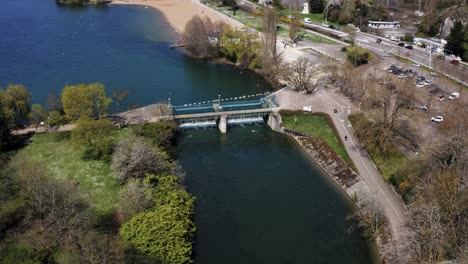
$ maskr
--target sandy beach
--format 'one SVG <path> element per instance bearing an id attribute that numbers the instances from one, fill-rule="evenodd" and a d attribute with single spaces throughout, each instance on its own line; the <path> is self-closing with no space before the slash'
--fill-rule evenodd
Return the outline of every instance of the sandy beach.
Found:
<path id="1" fill-rule="evenodd" d="M 214 21 L 223 21 L 236 28 L 241 28 L 243 25 L 237 21 L 222 14 L 216 12 L 194 0 L 117 0 L 112 2 L 112 4 L 142 5 L 158 9 L 164 14 L 167 20 L 175 30 L 175 31 L 179 33 L 183 32 L 186 24 L 194 16 L 207 17 Z"/>

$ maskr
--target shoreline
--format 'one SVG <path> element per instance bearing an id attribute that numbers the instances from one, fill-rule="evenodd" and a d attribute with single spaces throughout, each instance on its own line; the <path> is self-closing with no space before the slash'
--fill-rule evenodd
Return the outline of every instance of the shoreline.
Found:
<path id="1" fill-rule="evenodd" d="M 240 28 L 244 26 L 241 23 L 232 19 L 222 14 L 220 14 L 201 4 L 195 0 L 122 0 L 115 0 L 109 5 L 132 5 L 148 7 L 152 8 L 161 13 L 172 28 L 179 36 L 184 30 L 186 25 L 193 17 L 198 15 L 202 18 L 208 17 L 212 22 L 216 22 L 220 21 L 229 25 L 235 28 Z"/>

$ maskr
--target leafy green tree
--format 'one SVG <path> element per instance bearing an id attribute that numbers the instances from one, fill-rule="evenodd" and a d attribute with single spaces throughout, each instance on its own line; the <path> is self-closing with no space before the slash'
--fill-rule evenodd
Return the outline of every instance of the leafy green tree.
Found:
<path id="1" fill-rule="evenodd" d="M 156 181 L 157 185 L 155 192 L 156 207 L 154 211 L 141 213 L 136 215 L 129 221 L 122 225 L 120 229 L 120 233 L 126 242 L 137 249 L 149 254 L 153 255 L 160 259 L 162 263 L 169 264 L 179 264 L 192 263 L 191 257 L 192 253 L 192 241 L 196 229 L 193 222 L 194 208 L 194 198 L 188 193 L 180 187 L 176 176 L 150 176 L 148 181 Z"/>
<path id="2" fill-rule="evenodd" d="M 349 62 L 351 62 L 354 66 L 358 66 L 363 64 L 367 64 L 373 57 L 371 53 L 367 50 L 357 46 L 353 46 L 346 49 L 347 57 Z"/>
<path id="3" fill-rule="evenodd" d="M 39 123 L 47 119 L 47 111 L 39 104 L 33 104 L 31 110 L 31 120 L 34 124 L 37 132 L 38 125 L 41 124 Z"/>
<path id="4" fill-rule="evenodd" d="M 13 116 L 15 126 L 16 125 L 20 125 L 24 123 L 28 118 L 29 113 L 31 109 L 30 102 L 32 95 L 23 85 L 8 85 L 5 95 L 6 106 L 10 109 Z"/>
<path id="5" fill-rule="evenodd" d="M 107 120 L 92 120 L 82 119 L 78 121 L 76 128 L 72 130 L 71 140 L 76 147 L 84 149 L 83 157 L 87 159 L 101 159 L 107 161 L 111 159 L 114 143 L 112 135 L 112 131 L 115 129 L 111 122 Z"/>
<path id="6" fill-rule="evenodd" d="M 155 145 L 159 146 L 166 151 L 170 151 L 173 145 L 175 138 L 175 132 L 176 126 L 175 122 L 169 121 L 160 121 L 162 122 L 150 123 L 146 123 L 142 125 L 134 127 L 133 132 L 135 135 L 144 137 L 151 141 Z"/>
<path id="7" fill-rule="evenodd" d="M 257 35 L 252 33 L 235 30 L 228 26 L 224 26 L 221 38 L 222 47 L 221 51 L 222 55 L 231 61 L 238 64 L 241 68 L 255 68 L 258 53 L 261 45 Z"/>
<path id="8" fill-rule="evenodd" d="M 65 118 L 62 114 L 62 113 L 56 110 L 54 110 L 49 113 L 48 119 L 47 121 L 49 126 L 59 126 L 65 123 Z"/>
<path id="9" fill-rule="evenodd" d="M 10 143 L 11 141 L 11 129 L 13 122 L 13 118 L 12 111 L 7 106 L 6 96 L 4 92 L 0 88 L 0 148 Z"/>
<path id="10" fill-rule="evenodd" d="M 82 118 L 90 118 L 92 119 L 101 118 L 106 115 L 109 106 L 112 101 L 111 99 L 106 97 L 105 88 L 102 84 L 96 83 L 90 84 L 81 84 L 73 86 L 65 86 L 62 92 L 62 100 L 63 108 L 67 118 L 74 120 Z"/>
<path id="11" fill-rule="evenodd" d="M 463 50 L 464 48 L 463 60 L 466 62 L 468 62 L 468 25 L 465 26 L 464 35 L 464 39 Z"/>
<path id="12" fill-rule="evenodd" d="M 462 56 L 463 54 L 464 37 L 463 30 L 463 26 L 461 22 L 462 21 L 455 21 L 454 26 L 453 26 L 447 39 L 447 43 L 445 47 L 445 49 L 450 50 L 454 54 L 458 56 Z"/>
<path id="13" fill-rule="evenodd" d="M 318 13 L 322 13 L 324 9 L 323 0 L 309 0 L 309 9 L 310 13 L 314 13 L 314 14 Z"/>

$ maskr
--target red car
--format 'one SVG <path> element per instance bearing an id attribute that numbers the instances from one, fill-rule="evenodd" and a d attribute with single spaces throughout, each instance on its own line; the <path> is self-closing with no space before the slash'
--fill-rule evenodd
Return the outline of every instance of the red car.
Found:
<path id="1" fill-rule="evenodd" d="M 453 60 L 449 62 L 454 65 L 459 65 L 459 61 L 457 60 Z"/>

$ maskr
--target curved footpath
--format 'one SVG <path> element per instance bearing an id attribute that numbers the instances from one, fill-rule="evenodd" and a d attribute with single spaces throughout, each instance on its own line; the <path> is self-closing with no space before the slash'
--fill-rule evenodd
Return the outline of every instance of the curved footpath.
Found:
<path id="1" fill-rule="evenodd" d="M 368 188 L 372 196 L 377 198 L 388 220 L 391 233 L 394 241 L 398 241 L 401 236 L 404 226 L 407 210 L 402 200 L 384 179 L 365 150 L 358 142 L 355 136 L 351 125 L 348 119 L 348 115 L 357 111 L 347 98 L 335 91 L 320 91 L 313 95 L 308 95 L 301 93 L 296 93 L 284 88 L 276 93 L 282 109 L 293 110 L 302 110 L 302 106 L 312 106 L 312 112 L 323 112 L 330 115 L 341 139 L 348 135 L 348 140 L 345 144 L 345 147 L 356 168 L 359 175 Z M 338 109 L 338 113 L 333 113 L 334 108 Z"/>

